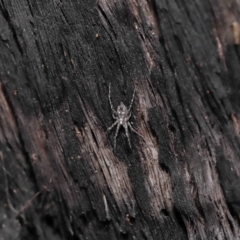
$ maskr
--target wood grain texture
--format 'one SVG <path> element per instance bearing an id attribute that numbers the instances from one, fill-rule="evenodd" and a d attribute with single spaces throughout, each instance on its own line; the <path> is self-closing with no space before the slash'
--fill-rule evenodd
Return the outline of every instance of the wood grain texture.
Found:
<path id="1" fill-rule="evenodd" d="M 240 5 L 238 0 L 212 0 L 192 1 L 142 0 L 120 1 L 42 0 L 0 0 L 0 178 L 0 239 L 47 239 L 51 240 L 72 239 L 104 240 L 126 239 L 207 240 L 240 239 L 240 104 L 240 56 L 239 43 Z M 133 149 L 129 148 L 125 133 L 121 130 L 117 138 L 117 148 L 113 151 L 114 131 L 107 135 L 106 130 L 113 122 L 108 97 L 110 83 L 112 100 L 115 110 L 122 100 L 129 107 L 134 87 L 136 91 L 131 120 L 135 129 L 144 136 L 144 140 L 132 132 L 130 136 Z"/>

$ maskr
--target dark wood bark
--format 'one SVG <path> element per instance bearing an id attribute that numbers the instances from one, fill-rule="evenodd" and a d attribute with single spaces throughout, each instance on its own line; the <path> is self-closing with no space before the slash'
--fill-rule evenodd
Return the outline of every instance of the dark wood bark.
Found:
<path id="1" fill-rule="evenodd" d="M 240 3 L 236 0 L 169 1 L 165 0 L 112 1 L 48 0 L 0 0 L 0 178 L 0 239 L 37 239 L 41 240 L 78 239 L 99 240 L 104 239 L 168 239 L 172 240 L 189 239 L 240 239 L 240 126 L 240 60 L 239 39 Z M 135 129 L 144 136 L 144 140 L 132 131 L 130 137 L 134 148 L 130 149 L 123 128 L 119 132 L 115 152 L 113 148 L 115 129 L 109 134 L 105 132 L 113 123 L 108 97 L 108 89 L 111 82 L 112 101 L 115 108 L 123 101 L 128 107 L 135 87 L 136 93 L 133 105 L 131 120 Z"/>

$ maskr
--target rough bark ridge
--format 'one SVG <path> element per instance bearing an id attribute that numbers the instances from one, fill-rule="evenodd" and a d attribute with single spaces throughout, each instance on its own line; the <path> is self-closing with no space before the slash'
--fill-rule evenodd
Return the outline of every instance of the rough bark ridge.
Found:
<path id="1" fill-rule="evenodd" d="M 240 134 L 239 119 L 240 58 L 239 41 L 240 3 L 236 0 L 203 0 L 199 1 L 137 0 L 118 1 L 42 0 L 0 0 L 0 7 L 0 180 L 0 239 L 92 239 L 168 239 L 172 240 L 189 239 L 240 239 Z M 106 129 L 113 123 L 108 98 L 108 87 L 111 82 L 112 98 L 115 109 L 122 100 L 128 107 L 135 86 L 136 92 L 132 115 L 133 126 L 144 136 L 145 142 L 135 134 L 131 133 L 132 151 L 128 146 L 124 131 L 120 131 L 117 140 L 117 149 L 113 151 L 114 131 L 106 136 Z"/>

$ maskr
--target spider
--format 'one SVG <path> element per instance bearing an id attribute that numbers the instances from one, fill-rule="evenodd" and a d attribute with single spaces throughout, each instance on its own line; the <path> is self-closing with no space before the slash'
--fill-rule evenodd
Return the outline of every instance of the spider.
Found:
<path id="1" fill-rule="evenodd" d="M 113 127 L 117 125 L 117 126 L 114 138 L 114 150 L 116 146 L 116 138 L 117 138 L 120 127 L 122 126 L 124 127 L 128 142 L 130 148 L 132 149 L 130 141 L 128 127 L 134 132 L 138 135 L 144 139 L 142 135 L 140 134 L 134 129 L 129 121 L 129 120 L 131 116 L 131 110 L 135 94 L 135 87 L 134 90 L 133 95 L 129 108 L 127 108 L 122 101 L 118 107 L 117 106 L 117 110 L 118 111 L 114 110 L 113 105 L 111 101 L 111 91 L 110 89 L 111 85 L 109 85 L 109 101 L 112 112 L 112 117 L 117 120 L 107 129 L 107 133 L 111 131 L 113 128 Z"/>

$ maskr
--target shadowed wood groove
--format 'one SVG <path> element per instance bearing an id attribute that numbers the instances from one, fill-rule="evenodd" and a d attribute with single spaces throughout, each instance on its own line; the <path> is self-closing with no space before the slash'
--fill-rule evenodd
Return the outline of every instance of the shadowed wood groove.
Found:
<path id="1" fill-rule="evenodd" d="M 0 240 L 13 239 L 63 240 L 67 239 L 110 240 L 120 239 L 209 240 L 240 239 L 240 132 L 239 128 L 240 114 L 240 57 L 239 42 L 240 6 L 237 0 L 223 1 L 207 0 L 197 1 L 183 0 L 179 1 L 155 0 L 99 1 L 61 0 L 50 1 L 0 0 L 0 197 Z M 111 101 L 115 110 L 122 101 L 128 108 L 135 90 L 130 122 L 143 139 L 130 130 L 128 140 L 123 127 L 118 130 L 116 149 L 113 150 L 115 127 L 110 135 L 106 131 L 114 122 L 108 94 L 111 83 Z"/>

